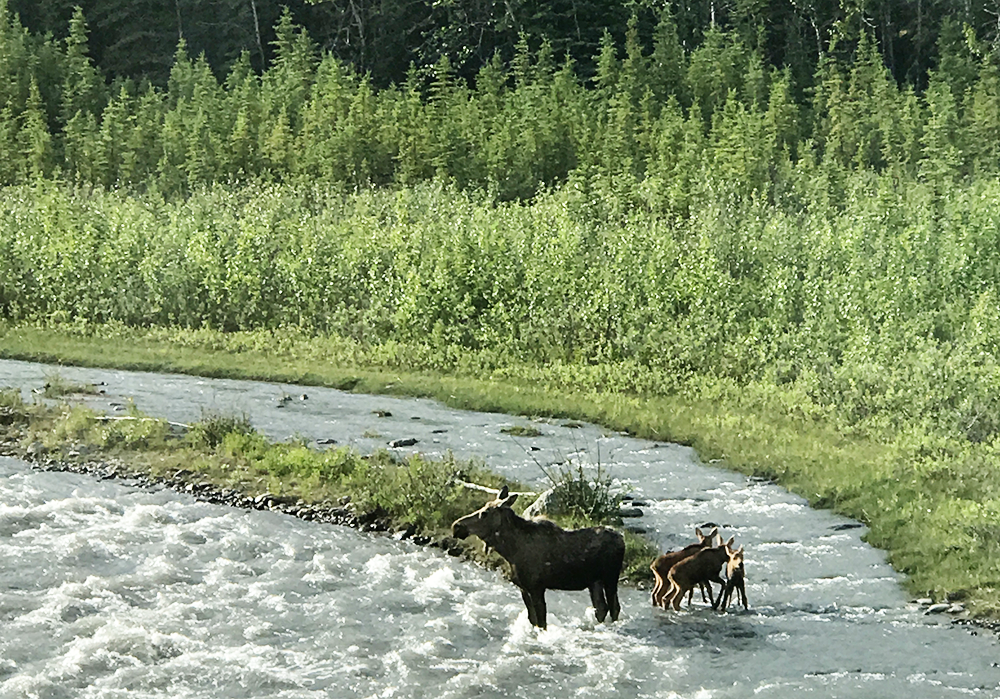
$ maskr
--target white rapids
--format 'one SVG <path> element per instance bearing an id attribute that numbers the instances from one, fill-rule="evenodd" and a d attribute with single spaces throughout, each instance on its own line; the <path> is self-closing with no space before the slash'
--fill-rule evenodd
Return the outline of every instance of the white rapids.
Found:
<path id="1" fill-rule="evenodd" d="M 646 504 L 640 524 L 665 549 L 689 542 L 695 526 L 714 521 L 746 547 L 749 609 L 719 614 L 700 604 L 676 614 L 651 609 L 648 591 L 622 589 L 623 618 L 615 625 L 595 624 L 586 592 L 548 592 L 549 629 L 530 628 L 518 591 L 499 574 L 458 561 L 435 549 L 269 512 L 245 511 L 200 502 L 190 496 L 68 473 L 40 472 L 15 459 L 0 458 L 0 698 L 153 697 L 373 697 L 649 697 L 707 699 L 720 697 L 1000 697 L 997 639 L 985 630 L 975 635 L 910 603 L 884 556 L 861 541 L 864 529 L 828 512 L 816 511 L 782 489 L 699 463 L 691 449 L 633 439 L 586 425 L 576 428 L 538 420 L 542 438 L 510 438 L 499 430 L 527 419 L 452 410 L 430 401 L 356 395 L 325 389 L 62 367 L 64 378 L 107 383 L 99 408 L 129 397 L 144 411 L 176 421 L 195 421 L 203 408 L 244 411 L 270 437 L 332 438 L 366 451 L 405 436 L 420 440 L 407 450 L 483 457 L 490 468 L 542 488 L 540 466 L 569 458 L 604 464 Z M 0 386 L 38 387 L 52 367 L 0 360 Z M 282 392 L 309 399 L 279 403 Z M 378 419 L 371 411 L 388 410 L 394 416 Z"/>

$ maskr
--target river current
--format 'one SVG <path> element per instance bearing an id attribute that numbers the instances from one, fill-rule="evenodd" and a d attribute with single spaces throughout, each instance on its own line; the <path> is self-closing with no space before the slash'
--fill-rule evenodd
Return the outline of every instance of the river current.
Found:
<path id="1" fill-rule="evenodd" d="M 103 384 L 106 393 L 91 402 L 112 412 L 129 398 L 144 412 L 183 423 L 199 419 L 203 409 L 247 413 L 256 426 L 273 438 L 333 439 L 366 452 L 405 437 L 419 440 L 404 451 L 481 457 L 491 469 L 543 489 L 541 466 L 568 462 L 607 467 L 635 497 L 645 502 L 643 517 L 628 523 L 642 527 L 665 550 L 690 542 L 696 527 L 713 521 L 746 548 L 749 611 L 734 606 L 722 615 L 699 603 L 678 613 L 652 609 L 648 591 L 622 589 L 623 617 L 614 625 L 595 624 L 586 592 L 548 592 L 549 629 L 531 628 L 518 591 L 499 574 L 408 542 L 263 511 L 246 511 L 201 502 L 187 495 L 69 473 L 36 471 L 16 459 L 0 458 L 0 698 L 139 697 L 435 697 L 647 697 L 709 699 L 719 697 L 1000 697 L 997 637 L 952 624 L 948 615 L 928 615 L 909 599 L 883 555 L 863 542 L 864 527 L 825 511 L 816 511 L 780 488 L 705 464 L 688 448 L 639 440 L 591 426 L 453 410 L 433 401 L 358 395 L 320 388 L 78 368 L 59 368 L 61 377 Z M 0 360 L 0 385 L 40 388 L 53 367 Z M 499 431 L 513 424 L 537 426 L 543 436 L 517 439 Z"/>

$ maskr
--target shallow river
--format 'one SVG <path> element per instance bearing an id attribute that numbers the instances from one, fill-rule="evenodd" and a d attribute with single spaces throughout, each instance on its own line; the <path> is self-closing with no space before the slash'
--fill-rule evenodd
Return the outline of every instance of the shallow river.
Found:
<path id="1" fill-rule="evenodd" d="M 778 488 L 703 464 L 686 448 L 637 440 L 592 426 L 568 427 L 559 422 L 534 422 L 542 437 L 513 439 L 499 430 L 527 419 L 452 410 L 431 401 L 354 395 L 326 389 L 62 367 L 63 378 L 107 384 L 95 404 L 112 412 L 129 397 L 141 410 L 176 421 L 196 421 L 204 410 L 247 412 L 257 427 L 275 438 L 333 439 L 366 451 L 409 436 L 420 440 L 409 450 L 483 457 L 490 468 L 542 488 L 541 466 L 563 461 L 604 465 L 647 505 L 638 523 L 665 549 L 690 542 L 695 526 L 714 521 L 746 547 L 749 609 L 717 614 L 703 604 L 671 614 L 650 608 L 648 591 L 624 589 L 622 618 L 616 625 L 595 625 L 586 592 L 548 592 L 549 629 L 531 629 L 518 592 L 498 574 L 406 542 L 275 514 L 210 505 L 167 490 L 150 490 L 73 474 L 35 471 L 18 460 L 0 458 L 0 697 L 532 697 L 906 697 L 1000 697 L 1000 655 L 994 635 L 954 626 L 946 615 L 925 615 L 907 596 L 882 554 L 862 542 L 863 528 L 827 512 L 810 510 L 802 500 Z M 0 360 L 0 385 L 39 388 L 52 367 Z"/>

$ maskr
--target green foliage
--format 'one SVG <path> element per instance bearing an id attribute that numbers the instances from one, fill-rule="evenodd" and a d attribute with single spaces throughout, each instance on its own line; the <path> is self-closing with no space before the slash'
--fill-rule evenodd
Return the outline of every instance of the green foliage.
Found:
<path id="1" fill-rule="evenodd" d="M 613 478 L 608 470 L 599 465 L 592 469 L 585 469 L 581 463 L 574 467 L 570 465 L 545 471 L 561 509 L 566 511 L 566 515 L 570 521 L 577 521 L 588 525 L 597 524 L 613 524 L 620 523 L 620 499 L 615 490 Z"/>
<path id="2" fill-rule="evenodd" d="M 131 450 L 163 448 L 164 441 L 170 433 L 170 429 L 166 421 L 143 416 L 133 407 L 125 419 L 98 420 L 88 439 L 105 449 L 117 448 Z"/>
<path id="3" fill-rule="evenodd" d="M 20 388 L 4 387 L 0 387 L 0 408 L 9 409 L 13 411 L 19 411 L 23 410 L 25 406 Z"/>
<path id="4" fill-rule="evenodd" d="M 43 387 L 42 395 L 47 398 L 59 398 L 67 395 L 80 394 L 97 394 L 96 388 L 91 384 L 75 382 L 67 379 L 57 372 L 46 374 L 46 381 Z"/>
<path id="5" fill-rule="evenodd" d="M 249 436 L 256 433 L 247 414 L 238 414 L 220 413 L 203 411 L 201 419 L 192 425 L 187 434 L 187 438 L 193 445 L 209 449 L 214 449 L 224 444 L 228 435 Z"/>

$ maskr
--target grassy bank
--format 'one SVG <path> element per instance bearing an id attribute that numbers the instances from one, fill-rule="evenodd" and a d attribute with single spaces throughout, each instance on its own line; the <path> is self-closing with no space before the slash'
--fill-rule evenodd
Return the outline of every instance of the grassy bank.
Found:
<path id="1" fill-rule="evenodd" d="M 946 445 L 900 440 L 884 443 L 844 434 L 818 414 L 802 414 L 792 396 L 718 385 L 714 394 L 659 396 L 557 390 L 552 375 L 546 381 L 536 366 L 510 366 L 495 375 L 477 376 L 406 372 L 377 366 L 378 352 L 354 347 L 348 360 L 344 342 L 267 333 L 220 333 L 208 331 L 135 330 L 122 327 L 46 327 L 21 325 L 0 327 L 0 355 L 8 358 L 323 385 L 358 391 L 434 397 L 453 407 L 588 420 L 644 437 L 691 444 L 705 460 L 721 458 L 726 466 L 746 473 L 770 477 L 819 506 L 828 507 L 869 524 L 869 542 L 888 551 L 890 562 L 908 576 L 907 585 L 914 594 L 962 600 L 979 616 L 997 617 L 1000 603 L 997 545 L 1000 520 L 989 448 L 950 452 Z"/>

